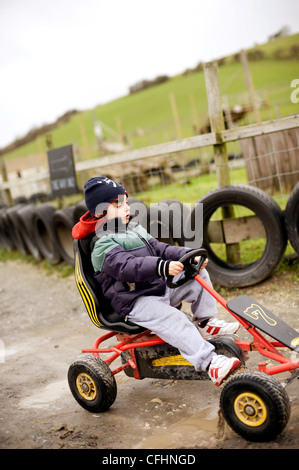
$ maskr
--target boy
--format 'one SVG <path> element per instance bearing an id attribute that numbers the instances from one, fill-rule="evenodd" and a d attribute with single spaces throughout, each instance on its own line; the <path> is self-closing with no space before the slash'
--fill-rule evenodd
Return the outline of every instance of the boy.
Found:
<path id="1" fill-rule="evenodd" d="M 95 232 L 91 249 L 91 258 L 95 273 L 95 277 L 101 286 L 103 294 L 117 313 L 123 318 L 152 331 L 166 342 L 179 349 L 181 355 L 193 365 L 197 371 L 205 369 L 215 385 L 219 386 L 230 373 L 242 364 L 238 359 L 215 354 L 214 346 L 203 338 L 202 334 L 217 335 L 234 334 L 239 327 L 238 323 L 227 323 L 214 318 L 217 314 L 216 301 L 194 279 L 172 290 L 166 284 L 166 276 L 179 276 L 184 267 L 178 260 L 191 249 L 165 244 L 152 237 L 141 225 L 130 222 L 130 209 L 127 203 L 127 192 L 122 186 L 106 177 L 94 177 L 89 179 L 85 185 L 85 201 L 88 211 L 73 228 L 72 234 L 74 238 L 81 239 Z M 184 300 L 191 303 L 191 310 L 197 326 L 174 306 Z M 201 270 L 201 276 L 210 283 L 209 275 L 205 269 L 207 259 Z"/>

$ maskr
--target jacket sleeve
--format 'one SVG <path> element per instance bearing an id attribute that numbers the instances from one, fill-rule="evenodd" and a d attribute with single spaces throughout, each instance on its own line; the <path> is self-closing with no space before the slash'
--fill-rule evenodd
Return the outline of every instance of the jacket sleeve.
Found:
<path id="1" fill-rule="evenodd" d="M 159 277 L 158 272 L 158 264 L 161 258 L 157 256 L 150 256 L 138 257 L 125 250 L 124 248 L 117 244 L 109 247 L 111 249 L 105 249 L 100 242 L 95 245 L 92 255 L 92 261 L 95 271 L 100 271 L 112 277 L 117 280 L 125 282 L 141 282 L 151 280 Z"/>
<path id="2" fill-rule="evenodd" d="M 174 246 L 161 242 L 156 239 L 152 237 L 149 241 L 150 244 L 153 248 L 158 257 L 162 258 L 164 260 L 168 260 L 177 261 L 184 255 L 192 249 L 178 246 Z"/>
<path id="3" fill-rule="evenodd" d="M 117 247 L 106 255 L 102 270 L 105 273 L 120 281 L 127 282 L 141 282 L 151 280 L 158 277 L 158 264 L 161 258 L 152 256 L 138 257 L 131 254 L 121 247 Z"/>

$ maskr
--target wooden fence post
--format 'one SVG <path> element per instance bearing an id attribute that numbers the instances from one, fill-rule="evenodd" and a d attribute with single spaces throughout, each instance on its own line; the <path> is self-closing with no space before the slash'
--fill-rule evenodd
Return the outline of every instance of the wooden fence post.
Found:
<path id="1" fill-rule="evenodd" d="M 171 107 L 174 121 L 176 130 L 176 133 L 177 139 L 182 139 L 182 134 L 181 125 L 177 108 L 174 94 L 172 93 L 170 93 L 169 97 L 170 99 Z"/>
<path id="2" fill-rule="evenodd" d="M 215 161 L 218 186 L 230 185 L 230 175 L 228 161 L 228 157 L 226 145 L 222 140 L 222 136 L 221 132 L 225 130 L 225 126 L 220 93 L 218 74 L 218 67 L 216 62 L 210 62 L 204 64 L 205 81 L 206 85 L 211 131 L 216 134 L 216 140 L 217 144 L 214 145 L 214 157 Z M 240 262 L 239 244 L 226 244 L 226 249 L 227 261 L 233 263 Z M 222 214 L 223 218 L 234 218 L 234 208 L 230 206 L 222 208 Z"/>
<path id="3" fill-rule="evenodd" d="M 2 177 L 2 179 L 4 183 L 8 182 L 8 177 L 6 168 L 4 160 L 4 159 L 1 155 L 0 160 L 0 169 Z M 10 188 L 6 188 L 4 191 L 6 199 L 6 202 L 10 208 L 11 207 L 13 206 L 13 199 L 11 193 Z"/>
<path id="4" fill-rule="evenodd" d="M 83 119 L 81 114 L 79 114 L 78 118 L 80 131 L 82 139 L 84 152 L 84 157 L 85 161 L 87 159 L 91 159 L 91 155 L 87 137 L 85 126 Z"/>
<path id="5" fill-rule="evenodd" d="M 125 133 L 124 135 L 122 123 L 120 116 L 116 116 L 115 118 L 117 129 L 117 133 L 121 143 L 123 143 L 125 145 L 127 143 L 126 140 Z"/>
<path id="6" fill-rule="evenodd" d="M 243 49 L 240 53 L 240 55 L 242 63 L 244 69 L 246 85 L 247 85 L 250 97 L 254 112 L 256 122 L 261 122 L 261 118 L 255 90 L 254 87 L 253 82 L 250 71 L 246 53 Z"/>
<path id="7" fill-rule="evenodd" d="M 218 68 L 216 62 L 204 63 L 205 80 L 208 102 L 211 131 L 215 133 L 217 143 L 214 147 L 214 153 L 216 169 L 216 173 L 218 186 L 230 185 L 230 178 L 228 162 L 228 157 L 226 144 L 222 142 L 221 131 L 225 130 L 224 118 L 222 109 L 221 100 L 218 77 Z"/>
<path id="8" fill-rule="evenodd" d="M 191 109 L 193 121 L 193 133 L 194 135 L 198 135 L 199 129 L 199 123 L 197 114 L 196 110 L 196 106 L 195 102 L 194 95 L 189 95 L 189 98 Z M 202 151 L 201 148 L 197 148 L 198 152 L 199 159 L 201 159 L 202 155 Z"/>
<path id="9" fill-rule="evenodd" d="M 192 115 L 193 123 L 193 134 L 196 135 L 198 134 L 199 128 L 198 116 L 197 115 L 195 102 L 194 95 L 191 95 L 190 93 L 189 98 Z"/>

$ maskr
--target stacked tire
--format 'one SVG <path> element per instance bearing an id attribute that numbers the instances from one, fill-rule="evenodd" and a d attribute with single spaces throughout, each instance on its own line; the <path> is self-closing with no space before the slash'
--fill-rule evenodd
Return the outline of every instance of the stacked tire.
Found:
<path id="1" fill-rule="evenodd" d="M 43 258 L 41 250 L 40 250 L 36 231 L 33 230 L 34 219 L 36 212 L 36 208 L 34 204 L 25 204 L 17 211 L 17 215 L 19 224 L 19 229 L 23 236 L 24 242 L 30 254 L 38 261 L 39 261 Z"/>
<path id="2" fill-rule="evenodd" d="M 0 209 L 0 246 L 8 251 L 18 250 L 24 255 L 32 255 L 37 261 L 46 260 L 51 264 L 56 265 L 63 261 L 74 266 L 73 240 L 71 233 L 73 226 L 78 222 L 80 218 L 87 210 L 84 201 L 81 202 L 76 205 L 57 210 L 49 203 L 44 203 L 37 206 L 29 201 L 9 208 L 4 207 Z"/>
<path id="3" fill-rule="evenodd" d="M 292 246 L 298 255 L 299 253 L 299 181 L 293 189 L 288 200 L 285 212 L 285 224 L 288 238 Z"/>
<path id="4" fill-rule="evenodd" d="M 59 249 L 59 245 L 56 241 L 56 235 L 53 223 L 54 216 L 56 212 L 55 208 L 49 204 L 43 204 L 39 206 L 29 203 L 25 203 L 6 209 L 0 210 L 0 245 L 8 251 L 17 250 L 24 255 L 32 255 L 38 261 L 44 259 L 55 265 L 59 263 L 62 258 Z"/>
<path id="5" fill-rule="evenodd" d="M 202 210 L 203 234 L 203 246 L 208 251 L 209 263 L 208 267 L 210 275 L 213 281 L 222 286 L 235 287 L 243 287 L 253 285 L 262 281 L 271 275 L 281 260 L 287 244 L 287 236 L 284 224 L 284 218 L 283 213 L 277 203 L 267 194 L 263 191 L 257 188 L 245 185 L 232 185 L 219 188 L 208 193 L 199 200 L 202 206 L 196 205 L 190 215 L 192 225 L 197 215 L 196 210 Z M 259 219 L 263 226 L 265 231 L 265 245 L 264 250 L 260 258 L 253 262 L 246 264 L 233 264 L 220 258 L 215 252 L 209 239 L 208 230 L 209 223 L 216 211 L 221 208 L 231 207 L 232 206 L 241 206 L 251 211 Z"/>
<path id="6" fill-rule="evenodd" d="M 16 249 L 12 236 L 13 230 L 13 228 L 7 216 L 6 211 L 3 207 L 0 212 L 0 244 L 5 250 L 10 251 Z"/>
<path id="7" fill-rule="evenodd" d="M 142 225 L 153 236 L 166 243 L 189 246 L 186 227 L 192 227 L 195 234 L 200 228 L 195 224 L 201 219 L 203 228 L 201 236 L 195 238 L 200 241 L 196 249 L 202 244 L 208 252 L 209 261 L 208 268 L 212 281 L 222 286 L 241 287 L 257 284 L 271 275 L 281 260 L 288 240 L 299 255 L 299 184 L 298 182 L 291 193 L 284 213 L 270 196 L 258 188 L 245 185 L 232 185 L 219 188 L 208 193 L 199 200 L 192 210 L 176 199 L 167 199 L 149 207 L 136 198 L 128 198 L 133 219 Z M 72 228 L 87 210 L 84 200 L 73 206 L 57 210 L 50 203 L 35 204 L 28 201 L 24 203 L 20 203 L 13 207 L 0 209 L 0 246 L 8 251 L 17 250 L 26 255 L 31 255 L 38 261 L 44 259 L 54 265 L 64 261 L 74 267 L 73 239 L 71 234 Z M 218 209 L 236 205 L 249 209 L 260 221 L 264 228 L 265 245 L 261 257 L 247 264 L 234 264 L 219 257 L 210 241 L 208 229 L 209 223 Z"/>

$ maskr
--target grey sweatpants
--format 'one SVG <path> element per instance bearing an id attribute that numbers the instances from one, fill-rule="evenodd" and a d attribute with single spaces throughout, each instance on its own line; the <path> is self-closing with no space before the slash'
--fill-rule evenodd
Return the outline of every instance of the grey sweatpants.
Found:
<path id="1" fill-rule="evenodd" d="M 184 313 L 175 308 L 182 300 L 191 303 L 192 320 L 199 322 L 212 317 L 218 314 L 215 300 L 196 280 L 190 280 L 183 285 L 173 289 L 166 287 L 165 295 L 160 297 L 156 296 L 143 296 L 137 299 L 132 310 L 127 319 L 150 330 L 166 342 L 179 350 L 182 356 L 192 364 L 193 364 L 196 370 L 206 370 L 214 354 L 214 348 L 212 344 L 204 340 L 197 328 Z M 204 280 L 212 285 L 207 271 L 203 269 L 200 274 Z M 173 279 L 176 281 L 183 274 L 181 273 Z"/>

